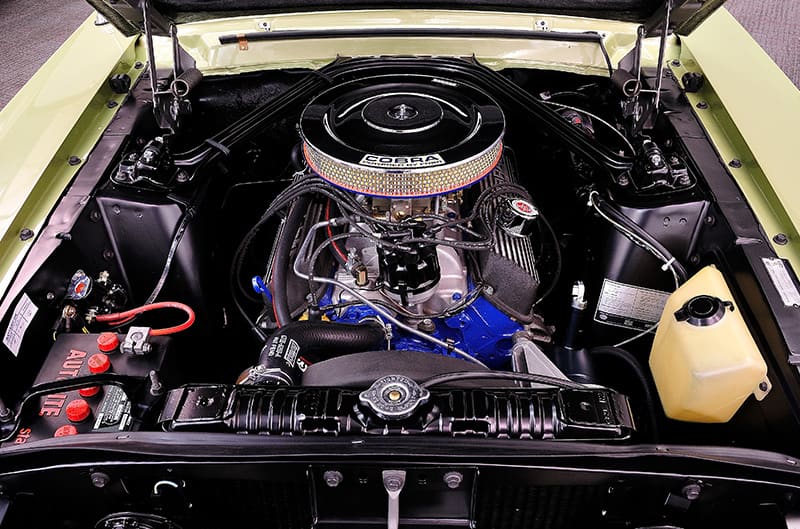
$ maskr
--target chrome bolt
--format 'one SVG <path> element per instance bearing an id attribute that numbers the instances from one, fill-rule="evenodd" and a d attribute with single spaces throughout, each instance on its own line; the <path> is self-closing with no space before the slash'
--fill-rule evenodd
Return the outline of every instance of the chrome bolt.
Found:
<path id="1" fill-rule="evenodd" d="M 700 494 L 702 490 L 700 485 L 695 483 L 685 485 L 682 490 L 682 495 L 688 500 L 693 501 L 699 498 Z"/>
<path id="2" fill-rule="evenodd" d="M 463 481 L 463 475 L 459 472 L 455 471 L 451 471 L 444 474 L 443 480 L 447 487 L 451 489 L 455 489 L 459 488 Z"/>
<path id="3" fill-rule="evenodd" d="M 783 233 L 778 233 L 773 237 L 773 241 L 777 244 L 782 246 L 788 244 L 789 240 L 787 235 Z"/>
<path id="4" fill-rule="evenodd" d="M 396 492 L 402 490 L 404 483 L 404 477 L 400 475 L 387 475 L 384 479 L 384 486 L 388 492 Z"/>
<path id="5" fill-rule="evenodd" d="M 419 322 L 418 327 L 419 330 L 426 333 L 431 333 L 437 329 L 433 320 L 429 318 L 425 318 Z"/>
<path id="6" fill-rule="evenodd" d="M 344 478 L 341 472 L 334 470 L 324 471 L 323 478 L 324 482 L 325 480 L 326 485 L 332 488 L 338 487 L 342 482 Z"/>
<path id="7" fill-rule="evenodd" d="M 111 479 L 109 475 L 105 473 L 101 472 L 93 472 L 90 474 L 91 484 L 97 488 L 104 488 L 110 483 Z"/>
<path id="8" fill-rule="evenodd" d="M 150 385 L 150 393 L 154 396 L 158 396 L 162 394 L 163 390 L 163 386 L 160 381 L 158 372 L 152 369 L 149 373 Z"/>
<path id="9" fill-rule="evenodd" d="M 660 167 L 663 165 L 664 161 L 662 156 L 658 154 L 654 154 L 650 156 L 649 161 L 652 166 L 656 167 Z"/>

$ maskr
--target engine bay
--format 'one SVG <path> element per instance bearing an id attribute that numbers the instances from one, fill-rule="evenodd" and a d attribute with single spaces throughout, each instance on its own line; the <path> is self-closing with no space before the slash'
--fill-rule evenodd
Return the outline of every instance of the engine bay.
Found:
<path id="1" fill-rule="evenodd" d="M 20 412 L 6 422 L 4 444 L 22 444 L 63 436 L 139 430 L 270 435 L 421 435 L 478 438 L 727 445 L 785 449 L 785 440 L 766 433 L 794 431 L 798 425 L 779 412 L 789 401 L 775 380 L 762 332 L 740 291 L 738 244 L 705 169 L 719 159 L 698 160 L 698 138 L 682 131 L 692 114 L 674 81 L 652 108 L 638 106 L 609 79 L 535 70 L 492 71 L 471 60 L 382 58 L 343 60 L 317 71 L 278 71 L 192 79 L 186 86 L 170 132 L 154 120 L 144 81 L 138 83 L 61 206 L 77 209 L 76 219 L 38 259 L 6 319 L 3 402 L 19 404 Z"/>

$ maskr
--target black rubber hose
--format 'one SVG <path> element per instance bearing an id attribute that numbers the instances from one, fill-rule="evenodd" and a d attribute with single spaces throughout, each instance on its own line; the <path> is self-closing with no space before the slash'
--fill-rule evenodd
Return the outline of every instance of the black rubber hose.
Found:
<path id="1" fill-rule="evenodd" d="M 273 304 L 277 325 L 281 327 L 291 322 L 291 308 L 289 303 L 287 286 L 288 276 L 292 267 L 290 260 L 291 249 L 298 233 L 303 226 L 311 201 L 310 197 L 301 196 L 294 202 L 282 227 L 277 243 L 272 270 L 272 290 Z"/>
<path id="2" fill-rule="evenodd" d="M 290 153 L 290 157 L 292 165 L 296 171 L 300 171 L 304 169 L 306 165 L 305 159 L 303 153 L 303 147 L 302 143 L 298 143 L 293 146 Z"/>
<path id="3" fill-rule="evenodd" d="M 494 371 L 460 371 L 437 375 L 427 379 L 420 383 L 420 387 L 429 388 L 438 385 L 465 380 L 507 380 L 527 382 L 567 389 L 586 389 L 586 385 L 566 379 L 557 378 L 545 375 L 512 372 Z"/>
<path id="4" fill-rule="evenodd" d="M 526 113 L 544 128 L 563 141 L 573 150 L 587 157 L 612 172 L 631 170 L 634 160 L 618 154 L 604 146 L 572 125 L 544 103 L 499 73 L 476 62 L 469 62 L 459 59 L 429 59 L 422 63 L 416 58 L 382 58 L 339 59 L 321 69 L 313 71 L 288 89 L 247 114 L 206 141 L 187 152 L 176 154 L 174 162 L 176 166 L 183 167 L 206 163 L 225 152 L 272 121 L 286 114 L 292 109 L 304 104 L 321 90 L 332 84 L 365 77 L 375 77 L 385 73 L 408 72 L 446 77 L 457 81 L 474 85 L 497 96 L 501 104 Z"/>
<path id="5" fill-rule="evenodd" d="M 268 340 L 259 359 L 260 364 L 266 359 L 273 344 L 286 340 L 293 340 L 303 355 L 313 356 L 315 360 L 321 361 L 351 353 L 368 351 L 379 349 L 385 338 L 385 334 L 383 326 L 373 320 L 356 324 L 348 324 L 328 322 L 298 321 L 289 323 L 275 332 Z"/>
<path id="6" fill-rule="evenodd" d="M 618 359 L 626 364 L 637 378 L 641 386 L 646 407 L 652 436 L 654 441 L 658 442 L 660 436 L 658 423 L 659 409 L 651 384 L 650 379 L 636 357 L 627 350 L 610 346 L 599 346 L 589 350 L 589 353 L 594 356 L 605 356 Z"/>
<path id="7" fill-rule="evenodd" d="M 669 261 L 671 261 L 671 265 L 679 279 L 681 283 L 688 279 L 688 274 L 685 268 L 670 251 L 649 233 L 622 212 L 606 201 L 600 194 L 596 195 L 597 206 L 601 209 L 603 213 L 635 234 L 661 254 Z"/>
<path id="8" fill-rule="evenodd" d="M 260 354 L 258 364 L 240 377 L 240 383 L 249 384 L 266 384 L 299 385 L 302 374 L 300 361 L 307 363 L 325 360 L 354 353 L 376 350 L 382 346 L 385 339 L 384 327 L 374 320 L 355 324 L 309 321 L 289 322 L 277 330 L 267 341 Z"/>

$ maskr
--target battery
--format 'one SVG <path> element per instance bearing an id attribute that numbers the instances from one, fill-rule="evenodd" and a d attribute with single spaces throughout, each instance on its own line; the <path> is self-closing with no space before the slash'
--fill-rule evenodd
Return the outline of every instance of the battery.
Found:
<path id="1" fill-rule="evenodd" d="M 31 406 L 27 415 L 22 418 L 19 431 L 13 443 L 22 444 L 32 441 L 60 436 L 94 432 L 112 432 L 133 430 L 138 426 L 131 413 L 137 403 L 133 402 L 121 387 L 110 385 L 100 387 L 96 393 L 84 390 L 82 394 L 77 390 L 51 394 L 41 397 L 36 406 Z M 151 351 L 145 355 L 132 355 L 120 353 L 119 347 L 109 348 L 110 337 L 108 333 L 96 334 L 63 334 L 58 336 L 35 380 L 33 385 L 91 375 L 90 365 L 96 365 L 100 362 L 110 362 L 108 371 L 146 380 L 154 370 L 161 376 L 164 370 L 171 338 L 166 336 L 150 337 Z M 90 413 L 79 413 L 74 410 L 86 411 L 86 402 Z M 124 340 L 124 335 L 117 335 L 119 344 Z M 73 413 L 68 414 L 68 406 Z"/>

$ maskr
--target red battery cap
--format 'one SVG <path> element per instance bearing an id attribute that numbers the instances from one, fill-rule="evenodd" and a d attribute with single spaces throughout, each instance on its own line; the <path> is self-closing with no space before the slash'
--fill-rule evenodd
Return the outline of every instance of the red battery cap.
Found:
<path id="1" fill-rule="evenodd" d="M 89 358 L 87 363 L 90 374 L 98 374 L 106 372 L 110 369 L 111 365 L 108 356 L 102 353 L 96 353 Z M 85 388 L 83 388 L 78 391 L 81 396 L 86 397 L 91 397 L 96 395 L 100 392 L 100 387 L 96 386 Z"/>
<path id="2" fill-rule="evenodd" d="M 119 339 L 116 333 L 110 332 L 102 332 L 97 338 L 97 345 L 98 349 L 102 352 L 109 352 L 113 351 L 117 349 L 120 343 Z"/>
<path id="3" fill-rule="evenodd" d="M 67 436 L 74 435 L 78 434 L 77 428 L 72 425 L 65 425 L 58 428 L 54 433 L 53 437 L 62 437 Z"/>
<path id="4" fill-rule="evenodd" d="M 96 353 L 89 358 L 87 363 L 90 374 L 98 374 L 106 372 L 110 369 L 111 365 L 108 356 L 102 353 Z M 96 395 L 100 392 L 100 387 L 96 386 L 85 388 L 83 388 L 78 391 L 81 396 L 86 397 L 91 397 Z"/>
<path id="5" fill-rule="evenodd" d="M 91 386 L 93 387 L 83 388 L 78 390 L 79 394 L 83 397 L 92 397 L 98 394 L 100 390 L 100 386 Z"/>
<path id="6" fill-rule="evenodd" d="M 87 362 L 88 368 L 91 374 L 98 374 L 106 372 L 110 369 L 111 363 L 107 355 L 100 353 L 96 353 L 89 358 Z"/>
<path id="7" fill-rule="evenodd" d="M 90 405 L 84 399 L 75 399 L 68 403 L 66 407 L 66 414 L 69 421 L 74 422 L 81 422 L 87 419 L 91 413 Z"/>

